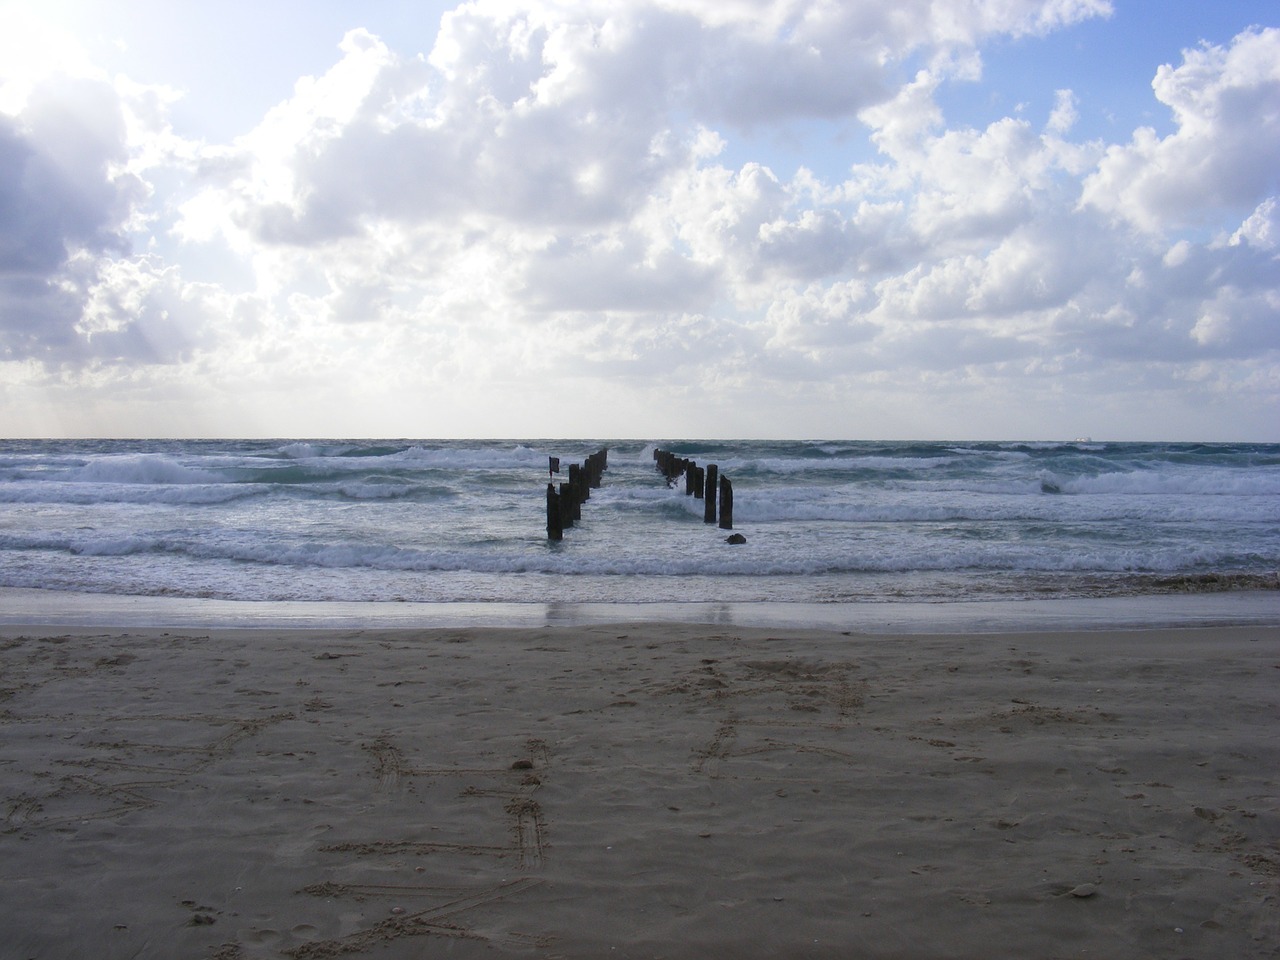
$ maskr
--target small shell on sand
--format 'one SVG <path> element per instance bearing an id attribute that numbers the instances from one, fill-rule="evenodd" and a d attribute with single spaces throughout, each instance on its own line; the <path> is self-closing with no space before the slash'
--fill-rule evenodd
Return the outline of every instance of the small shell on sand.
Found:
<path id="1" fill-rule="evenodd" d="M 1094 896 L 1097 892 L 1097 886 L 1091 883 L 1085 883 L 1077 886 L 1068 891 L 1069 896 L 1080 898 L 1086 898 Z"/>

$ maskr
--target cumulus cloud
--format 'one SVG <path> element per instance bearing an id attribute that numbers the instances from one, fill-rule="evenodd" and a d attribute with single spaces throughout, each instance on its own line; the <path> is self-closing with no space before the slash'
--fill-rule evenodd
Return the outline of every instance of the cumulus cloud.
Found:
<path id="1" fill-rule="evenodd" d="M 1130 143 L 1111 146 L 1096 171 L 1084 181 L 1082 202 L 1121 217 L 1145 230 L 1156 232 L 1213 222 L 1223 213 L 1254 205 L 1259 195 L 1277 188 L 1276 161 L 1280 154 L 1280 28 L 1245 30 L 1227 46 L 1206 45 L 1186 52 L 1181 66 L 1160 66 L 1151 85 L 1157 99 L 1171 110 L 1177 130 L 1161 139 L 1150 126 L 1136 130 Z"/>
<path id="2" fill-rule="evenodd" d="M 1280 246 L 1280 200 L 1273 195 L 1262 202 L 1231 237 L 1231 244 L 1246 243 L 1262 250 L 1273 250 Z"/>
<path id="3" fill-rule="evenodd" d="M 1079 117 L 1077 106 L 1077 100 L 1072 90 L 1057 90 L 1055 97 L 1055 105 L 1047 124 L 1047 131 L 1060 136 L 1067 134 L 1075 124 Z"/>
<path id="4" fill-rule="evenodd" d="M 91 358 L 120 365 L 186 364 L 209 375 L 273 367 L 319 382 L 340 370 L 377 387 L 535 379 L 568 364 L 612 378 L 706 378 L 748 393 L 808 383 L 825 397 L 851 395 L 863 382 L 1008 383 L 1021 379 L 1123 385 L 1133 364 L 1154 363 L 1166 382 L 1213 379 L 1213 363 L 1235 363 L 1225 381 L 1276 350 L 1280 30 L 1248 29 L 1229 44 L 1188 50 L 1178 66 L 1153 67 L 1155 100 L 1171 110 L 1174 128 L 1166 137 L 1142 127 L 1119 143 L 1072 140 L 1084 95 L 1059 88 L 1047 118 L 999 117 L 979 128 L 954 124 L 941 107 L 943 89 L 980 77 L 985 43 L 1034 37 L 1112 12 L 1105 0 L 849 3 L 814 0 L 653 0 L 547 3 L 466 3 L 446 15 L 427 54 L 407 55 L 363 28 L 345 33 L 329 69 L 304 79 L 251 129 L 228 144 L 181 142 L 166 125 L 171 94 L 119 81 L 46 89 L 0 120 L 0 259 L 5 355 Z M 877 154 L 834 177 L 772 169 L 761 159 L 740 159 L 761 133 L 800 123 L 867 140 Z M 213 263 L 238 265 L 219 282 L 187 279 Z M 168 177 L 183 181 L 171 194 L 157 192 Z"/>
<path id="5" fill-rule="evenodd" d="M 427 62 L 397 58 L 377 37 L 355 29 L 341 42 L 342 59 L 323 76 L 300 81 L 293 97 L 273 110 L 258 128 L 235 145 L 239 175 L 225 188 L 236 224 L 264 243 L 319 244 L 358 234 L 367 218 L 436 219 L 481 214 L 529 225 L 568 229 L 596 227 L 628 217 L 689 164 L 699 129 L 724 125 L 738 129 L 802 117 L 851 118 L 894 97 L 900 65 L 919 53 L 969 48 L 990 35 L 1029 33 L 1109 11 L 1102 2 L 1019 2 L 962 6 L 909 0 L 897 5 L 636 3 L 465 4 L 446 16 Z"/>
<path id="6" fill-rule="evenodd" d="M 78 327 L 102 263 L 129 253 L 128 226 L 136 208 L 146 195 L 146 186 L 128 167 L 126 116 L 114 87 L 103 79 L 54 73 L 30 84 L 7 104 L 11 113 L 0 113 L 0 355 L 9 360 L 36 357 L 56 362 L 87 354 L 87 344 Z"/>

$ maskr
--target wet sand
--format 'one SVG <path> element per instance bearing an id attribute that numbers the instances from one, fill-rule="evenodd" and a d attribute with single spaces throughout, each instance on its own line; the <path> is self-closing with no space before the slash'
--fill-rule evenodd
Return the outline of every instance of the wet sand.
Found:
<path id="1" fill-rule="evenodd" d="M 1277 957 L 1280 937 L 1280 626 L 925 635 L 646 621 L 510 628 L 221 629 L 6 625 L 0 629 L 0 955 L 6 958 L 639 957 L 1064 958 Z"/>

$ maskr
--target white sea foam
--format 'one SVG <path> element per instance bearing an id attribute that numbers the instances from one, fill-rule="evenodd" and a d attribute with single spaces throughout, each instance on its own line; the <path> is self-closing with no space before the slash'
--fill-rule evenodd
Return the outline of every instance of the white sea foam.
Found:
<path id="1" fill-rule="evenodd" d="M 146 453 L 105 457 L 93 460 L 73 471 L 69 478 L 75 482 L 93 484 L 201 484 L 216 483 L 222 478 L 211 471 L 187 466 L 164 455 Z"/>
<path id="2" fill-rule="evenodd" d="M 222 504 L 271 492 L 266 484 L 207 484 L 194 481 L 190 484 L 172 485 L 168 484 L 57 482 L 0 484 L 0 503 L 20 504 L 57 503 L 72 505 L 84 505 L 121 503 L 178 505 L 186 504 L 194 506 Z"/>
<path id="3" fill-rule="evenodd" d="M 414 445 L 399 453 L 390 455 L 388 459 L 410 462 L 414 464 L 452 470 L 523 469 L 535 466 L 546 467 L 548 454 L 543 451 L 521 445 L 491 448 L 433 448 Z"/>
<path id="4" fill-rule="evenodd" d="M 748 537 L 745 546 L 727 546 L 724 531 L 703 522 L 704 502 L 667 485 L 653 464 L 654 443 L 616 444 L 602 485 L 582 507 L 582 521 L 555 544 L 544 530 L 548 455 L 568 464 L 599 448 L 594 443 L 343 441 L 0 443 L 0 585 L 257 598 L 503 598 L 593 597 L 812 598 L 1016 590 L 1028 578 L 1043 577 L 1033 589 L 1096 589 L 1096 578 L 1226 571 L 1264 573 L 1280 568 L 1280 446 L 1167 447 L 1158 445 L 1004 444 L 870 444 L 830 441 L 681 444 L 682 455 L 719 466 L 735 488 L 735 529 Z"/>

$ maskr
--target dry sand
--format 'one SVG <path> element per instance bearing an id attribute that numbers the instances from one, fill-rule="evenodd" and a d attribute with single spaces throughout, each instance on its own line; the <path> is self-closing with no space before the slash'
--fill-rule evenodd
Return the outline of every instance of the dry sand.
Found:
<path id="1" fill-rule="evenodd" d="M 536 629 L 167 632 L 5 627 L 0 635 L 0 956 L 7 958 L 555 958 L 1248 958 L 1280 956 L 1280 627 L 900 637 L 647 623 Z"/>

